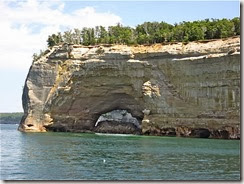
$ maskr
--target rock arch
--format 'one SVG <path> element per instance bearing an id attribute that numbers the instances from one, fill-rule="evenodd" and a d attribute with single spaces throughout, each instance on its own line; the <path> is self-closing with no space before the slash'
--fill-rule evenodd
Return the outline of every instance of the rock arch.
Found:
<path id="1" fill-rule="evenodd" d="M 137 134 L 141 134 L 142 130 L 141 129 L 141 120 L 138 119 L 132 116 L 133 115 L 126 110 L 119 109 L 115 109 L 115 110 L 102 114 L 99 117 L 94 127 L 94 132 L 107 133 L 114 133 Z"/>

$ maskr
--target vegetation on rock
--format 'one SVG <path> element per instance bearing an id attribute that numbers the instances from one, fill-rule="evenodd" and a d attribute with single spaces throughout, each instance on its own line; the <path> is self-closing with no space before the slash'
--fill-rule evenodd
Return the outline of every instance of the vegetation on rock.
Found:
<path id="1" fill-rule="evenodd" d="M 97 26 L 94 28 L 90 28 L 84 27 L 82 30 L 78 29 L 69 30 L 62 33 L 53 34 L 48 36 L 47 43 L 49 48 L 63 43 L 72 44 L 79 44 L 87 46 L 91 45 L 108 44 L 113 44 L 136 45 L 162 43 L 180 42 L 184 42 L 186 43 L 191 41 L 204 40 L 225 38 L 233 36 L 240 35 L 240 17 L 236 17 L 232 19 L 207 19 L 198 21 L 188 22 L 184 21 L 178 24 L 176 23 L 172 25 L 165 22 L 145 22 L 136 26 L 137 27 L 133 28 L 119 24 L 115 26 L 110 26 L 106 28 L 102 26 Z M 40 50 L 39 54 L 35 53 L 33 55 L 33 61 L 36 61 L 46 54 L 48 50 L 44 51 Z"/>

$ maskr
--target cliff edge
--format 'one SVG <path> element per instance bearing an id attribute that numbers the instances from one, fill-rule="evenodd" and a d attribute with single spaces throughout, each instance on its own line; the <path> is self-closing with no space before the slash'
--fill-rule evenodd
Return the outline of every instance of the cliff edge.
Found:
<path id="1" fill-rule="evenodd" d="M 25 84 L 22 97 L 24 113 L 19 127 L 19 131 L 30 132 L 62 131 L 67 132 L 95 132 L 118 133 L 132 133 L 150 135 L 205 137 L 233 139 L 240 139 L 240 36 L 225 39 L 185 43 L 158 44 L 146 46 L 104 45 L 94 46 L 70 45 L 64 44 L 53 47 L 45 52 L 44 56 L 32 63 Z"/>

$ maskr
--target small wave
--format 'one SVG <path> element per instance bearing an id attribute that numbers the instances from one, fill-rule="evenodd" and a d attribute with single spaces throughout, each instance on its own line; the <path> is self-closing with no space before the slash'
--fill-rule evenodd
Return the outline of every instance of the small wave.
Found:
<path id="1" fill-rule="evenodd" d="M 136 136 L 133 134 L 118 134 L 104 133 L 95 133 L 96 135 L 109 136 Z"/>

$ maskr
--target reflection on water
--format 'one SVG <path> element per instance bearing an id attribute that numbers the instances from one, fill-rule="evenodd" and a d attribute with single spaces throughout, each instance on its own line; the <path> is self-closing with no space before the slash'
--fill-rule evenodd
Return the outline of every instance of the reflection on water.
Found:
<path id="1" fill-rule="evenodd" d="M 240 180 L 240 140 L 195 139 L 187 138 L 165 137 L 133 136 L 110 136 L 99 134 L 55 133 L 21 133 L 16 130 L 17 125 L 1 125 L 1 179 L 8 180 L 89 180 Z"/>

